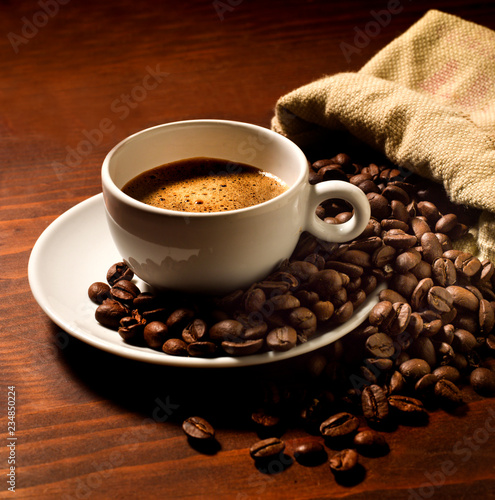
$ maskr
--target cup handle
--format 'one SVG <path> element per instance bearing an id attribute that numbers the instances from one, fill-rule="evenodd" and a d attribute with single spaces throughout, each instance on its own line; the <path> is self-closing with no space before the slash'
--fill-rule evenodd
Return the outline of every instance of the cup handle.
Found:
<path id="1" fill-rule="evenodd" d="M 335 180 L 331 180 L 311 185 L 308 206 L 308 211 L 306 215 L 306 230 L 315 236 L 325 241 L 341 243 L 349 241 L 357 237 L 363 232 L 369 221 L 371 213 L 370 205 L 366 196 L 362 190 L 356 186 L 347 182 Z M 354 214 L 350 220 L 340 224 L 330 224 L 323 221 L 316 215 L 315 211 L 318 205 L 328 199 L 341 199 L 347 201 L 353 206 Z"/>

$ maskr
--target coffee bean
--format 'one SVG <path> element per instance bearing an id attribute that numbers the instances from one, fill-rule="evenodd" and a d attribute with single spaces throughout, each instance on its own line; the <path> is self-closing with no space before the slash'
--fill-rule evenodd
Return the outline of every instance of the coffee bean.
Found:
<path id="1" fill-rule="evenodd" d="M 167 338 L 168 330 L 167 326 L 163 323 L 158 321 L 154 321 L 147 324 L 144 328 L 143 336 L 145 341 L 148 346 L 154 349 L 162 349 L 164 343 Z"/>
<path id="2" fill-rule="evenodd" d="M 352 317 L 354 310 L 353 302 L 349 300 L 336 309 L 332 318 L 337 324 L 342 324 L 348 321 Z"/>
<path id="3" fill-rule="evenodd" d="M 98 307 L 95 312 L 95 317 L 98 322 L 102 325 L 112 329 L 117 330 L 120 325 L 120 320 L 129 314 L 129 309 L 119 302 L 113 299 L 108 298 L 104 300 Z"/>
<path id="4" fill-rule="evenodd" d="M 400 220 L 395 219 L 391 218 L 392 219 L 384 219 L 381 221 L 381 225 L 383 230 L 386 231 L 393 229 L 399 229 L 407 233 L 409 229 L 409 225 L 407 223 Z"/>
<path id="5" fill-rule="evenodd" d="M 423 250 L 423 259 L 427 262 L 431 264 L 437 259 L 442 257 L 443 253 L 443 249 L 441 244 L 434 232 L 427 232 L 422 235 L 420 242 L 421 246 Z"/>
<path id="6" fill-rule="evenodd" d="M 416 237 L 419 242 L 424 234 L 428 232 L 431 232 L 431 229 L 426 220 L 420 217 L 412 217 L 410 221 L 410 227 L 412 228 L 413 232 Z"/>
<path id="7" fill-rule="evenodd" d="M 405 378 L 404 377 L 400 371 L 394 371 L 391 376 L 390 379 L 388 387 L 388 394 L 392 394 L 399 393 L 403 391 L 406 384 Z"/>
<path id="8" fill-rule="evenodd" d="M 418 399 L 412 397 L 401 395 L 391 395 L 388 399 L 388 403 L 395 411 L 405 415 L 413 415 L 416 417 L 418 417 L 426 415 L 426 411 L 422 402 Z"/>
<path id="9" fill-rule="evenodd" d="M 316 332 L 317 324 L 317 320 L 315 315 L 310 309 L 303 307 L 297 307 L 290 312 L 288 317 L 290 325 L 300 334 L 308 338 L 312 336 Z"/>
<path id="10" fill-rule="evenodd" d="M 402 274 L 394 274 L 391 278 L 389 284 L 390 288 L 391 288 L 407 299 L 411 297 L 415 289 L 418 285 L 418 279 L 410 272 Z"/>
<path id="11" fill-rule="evenodd" d="M 353 185 L 358 186 L 364 182 L 367 181 L 372 181 L 372 175 L 366 172 L 361 171 L 361 173 L 354 175 L 349 178 L 349 182 Z"/>
<path id="12" fill-rule="evenodd" d="M 435 348 L 432 342 L 428 337 L 422 335 L 414 340 L 408 350 L 408 353 L 415 358 L 419 359 L 425 362 L 430 368 L 436 365 L 436 353 Z"/>
<path id="13" fill-rule="evenodd" d="M 434 374 L 430 373 L 421 377 L 420 379 L 416 381 L 414 388 L 419 397 L 424 398 L 429 398 L 433 395 L 434 391 L 434 387 L 438 379 Z"/>
<path id="14" fill-rule="evenodd" d="M 480 271 L 482 266 L 480 261 L 475 257 L 469 253 L 465 252 L 459 254 L 455 260 L 454 263 L 455 268 L 466 277 L 472 277 Z"/>
<path id="15" fill-rule="evenodd" d="M 390 203 L 391 213 L 391 217 L 409 224 L 411 216 L 408 212 L 405 204 L 398 200 L 392 200 Z"/>
<path id="16" fill-rule="evenodd" d="M 376 277 L 371 274 L 367 274 L 362 276 L 361 281 L 361 287 L 366 294 L 367 295 L 371 294 L 377 287 L 378 285 L 378 281 Z"/>
<path id="17" fill-rule="evenodd" d="M 349 250 L 360 250 L 365 252 L 371 255 L 378 249 L 382 248 L 383 244 L 381 238 L 378 236 L 370 236 L 365 238 L 354 240 L 349 244 Z"/>
<path id="18" fill-rule="evenodd" d="M 370 355 L 380 358 L 389 358 L 393 356 L 395 352 L 394 342 L 389 336 L 384 333 L 379 332 L 370 336 L 366 341 L 366 348 Z"/>
<path id="19" fill-rule="evenodd" d="M 495 394 L 495 372 L 487 368 L 480 367 L 473 370 L 470 375 L 470 383 L 474 390 L 478 393 L 485 396 L 491 396 Z"/>
<path id="20" fill-rule="evenodd" d="M 377 376 L 376 372 L 372 371 L 367 365 L 363 365 L 359 367 L 358 372 L 358 376 L 362 381 L 367 383 L 367 385 L 374 384 L 378 383 L 377 382 Z"/>
<path id="21" fill-rule="evenodd" d="M 122 339 L 129 343 L 138 344 L 142 343 L 143 337 L 143 332 L 144 326 L 146 322 L 142 317 L 136 309 L 131 314 L 131 316 L 126 316 L 120 319 L 119 325 L 118 332 Z"/>
<path id="22" fill-rule="evenodd" d="M 431 278 L 432 276 L 432 266 L 428 263 L 422 260 L 414 267 L 410 271 L 418 280 L 419 281 L 426 278 Z"/>
<path id="23" fill-rule="evenodd" d="M 129 281 L 133 279 L 134 275 L 133 271 L 123 262 L 118 262 L 110 267 L 107 273 L 106 277 L 108 282 L 110 286 L 113 286 L 117 281 L 122 280 L 129 280 Z"/>
<path id="24" fill-rule="evenodd" d="M 167 354 L 177 356 L 188 356 L 187 345 L 183 340 L 175 338 L 172 338 L 165 341 L 161 349 Z"/>
<path id="25" fill-rule="evenodd" d="M 340 166 L 334 165 L 328 165 L 319 169 L 318 174 L 320 182 L 325 181 L 333 180 L 348 181 L 347 176 Z"/>
<path id="26" fill-rule="evenodd" d="M 342 287 L 342 279 L 339 273 L 333 269 L 324 269 L 326 270 L 319 271 L 311 276 L 308 281 L 308 288 L 318 294 L 321 300 L 331 300 L 333 295 Z"/>
<path id="27" fill-rule="evenodd" d="M 380 222 L 376 219 L 372 217 L 371 217 L 366 227 L 361 236 L 362 238 L 366 238 L 375 236 L 376 237 L 380 237 L 382 231 Z"/>
<path id="28" fill-rule="evenodd" d="M 285 443 L 280 439 L 275 437 L 271 437 L 263 440 L 258 441 L 251 446 L 249 451 L 252 458 L 256 460 L 271 458 L 278 456 L 285 450 Z"/>
<path id="29" fill-rule="evenodd" d="M 307 260 L 300 261 L 293 261 L 289 264 L 286 271 L 294 277 L 300 282 L 306 282 L 313 274 L 317 273 L 320 269 L 314 264 Z M 296 284 L 295 288 L 298 286 Z"/>
<path id="30" fill-rule="evenodd" d="M 441 342 L 440 344 L 436 346 L 440 365 L 444 366 L 449 364 L 453 361 L 455 353 L 451 345 L 445 342 Z"/>
<path id="31" fill-rule="evenodd" d="M 249 313 L 251 312 L 255 312 L 260 310 L 264 304 L 266 300 L 266 296 L 264 291 L 261 288 L 255 287 L 249 289 L 245 294 L 243 299 L 244 307 L 245 311 Z"/>
<path id="32" fill-rule="evenodd" d="M 462 403 L 462 398 L 461 393 L 459 389 L 454 383 L 449 380 L 445 379 L 441 379 L 436 382 L 434 389 L 434 393 L 437 398 L 444 404 L 451 405 L 458 405 Z"/>
<path id="33" fill-rule="evenodd" d="M 104 300 L 110 297 L 110 287 L 108 284 L 101 282 L 92 283 L 88 289 L 88 296 L 94 303 L 98 304 L 102 304 Z"/>
<path id="34" fill-rule="evenodd" d="M 300 306 L 300 302 L 295 296 L 290 293 L 283 293 L 285 294 L 276 295 L 271 298 L 267 301 L 269 307 L 276 311 L 281 311 L 294 309 Z"/>
<path id="35" fill-rule="evenodd" d="M 441 330 L 439 331 L 435 337 L 435 341 L 438 342 L 444 342 L 450 345 L 452 342 L 454 338 L 455 327 L 451 324 L 449 323 L 444 325 L 443 325 Z"/>
<path id="36" fill-rule="evenodd" d="M 416 249 L 411 248 L 398 255 L 395 261 L 394 266 L 395 271 L 399 273 L 405 273 L 410 271 L 420 263 L 421 259 L 421 255 Z"/>
<path id="37" fill-rule="evenodd" d="M 320 301 L 318 294 L 315 292 L 307 290 L 299 290 L 294 293 L 294 294 L 298 299 L 299 300 L 301 305 L 305 307 L 312 308 L 316 303 Z"/>
<path id="38" fill-rule="evenodd" d="M 397 185 L 393 185 L 389 184 L 382 192 L 382 195 L 386 197 L 390 201 L 395 200 L 399 201 L 405 205 L 408 205 L 410 202 L 410 198 L 407 192 L 403 189 Z"/>
<path id="39" fill-rule="evenodd" d="M 132 307 L 142 312 L 152 310 L 156 308 L 159 304 L 158 303 L 157 295 L 150 292 L 141 292 L 134 298 Z"/>
<path id="40" fill-rule="evenodd" d="M 457 285 L 452 285 L 445 288 L 451 295 L 455 306 L 469 311 L 476 312 L 478 311 L 479 301 L 475 294 L 467 289 Z"/>
<path id="41" fill-rule="evenodd" d="M 355 292 L 348 295 L 349 301 L 351 302 L 352 306 L 352 312 L 362 305 L 365 301 L 367 297 L 367 294 L 361 289 L 360 289 Z"/>
<path id="42" fill-rule="evenodd" d="M 457 272 L 453 262 L 445 257 L 441 257 L 434 260 L 432 264 L 432 277 L 435 282 L 440 286 L 447 287 L 455 284 L 457 280 Z"/>
<path id="43" fill-rule="evenodd" d="M 312 166 L 315 171 L 317 171 L 321 168 L 327 165 L 335 164 L 336 163 L 334 160 L 330 159 L 321 159 L 312 163 Z"/>
<path id="44" fill-rule="evenodd" d="M 215 431 L 211 424 L 203 418 L 195 416 L 193 416 L 184 420 L 182 427 L 183 430 L 187 436 L 193 439 L 204 440 L 209 440 L 213 439 L 215 435 Z"/>
<path id="45" fill-rule="evenodd" d="M 343 262 L 346 262 L 364 268 L 371 266 L 371 259 L 370 254 L 362 250 L 354 249 L 349 249 L 343 254 L 341 258 Z"/>
<path id="46" fill-rule="evenodd" d="M 492 305 L 489 301 L 485 299 L 481 299 L 479 305 L 479 314 L 478 312 L 479 320 L 480 332 L 484 335 L 489 334 L 493 329 L 495 325 L 495 313 L 494 309 Z"/>
<path id="47" fill-rule="evenodd" d="M 289 292 L 291 288 L 291 284 L 287 281 L 271 280 L 266 280 L 257 283 L 256 286 L 264 292 L 266 297 L 271 297 L 276 295 L 285 293 Z"/>
<path id="48" fill-rule="evenodd" d="M 364 387 L 361 398 L 362 408 L 364 417 L 369 421 L 373 423 L 382 423 L 388 417 L 389 411 L 388 403 L 386 395 L 382 388 L 375 384 Z"/>
<path id="49" fill-rule="evenodd" d="M 332 316 L 335 310 L 333 303 L 329 301 L 321 301 L 319 300 L 313 304 L 310 308 L 315 315 L 317 319 L 317 321 L 322 322 L 328 321 Z M 366 294 L 365 295 L 366 298 Z"/>
<path id="50" fill-rule="evenodd" d="M 394 290 L 388 288 L 381 291 L 380 290 L 379 296 L 379 300 L 382 301 L 389 302 L 392 304 L 401 302 L 406 303 L 407 299 Z"/>
<path id="51" fill-rule="evenodd" d="M 332 471 L 339 473 L 347 472 L 353 469 L 357 466 L 358 462 L 358 455 L 355 449 L 343 449 L 331 457 L 329 461 L 329 466 Z"/>
<path id="52" fill-rule="evenodd" d="M 246 329 L 242 332 L 241 336 L 242 340 L 246 341 L 253 340 L 257 340 L 265 338 L 266 334 L 268 330 L 268 326 L 266 322 L 261 321 L 250 326 L 246 323 Z"/>
<path id="53" fill-rule="evenodd" d="M 212 325 L 209 330 L 208 334 L 211 340 L 220 342 L 225 341 L 234 341 L 242 338 L 242 336 L 244 329 L 244 325 L 240 322 L 236 320 L 232 319 L 226 319 Z"/>
<path id="54" fill-rule="evenodd" d="M 404 377 L 408 381 L 416 381 L 425 375 L 431 372 L 430 366 L 425 360 L 418 358 L 413 358 L 404 362 L 400 365 L 399 370 Z"/>
<path id="55" fill-rule="evenodd" d="M 389 245 L 382 245 L 374 251 L 371 257 L 371 262 L 373 266 L 377 267 L 382 268 L 388 264 L 392 263 L 398 251 L 393 247 Z"/>
<path id="56" fill-rule="evenodd" d="M 415 311 L 418 311 L 426 308 L 428 300 L 428 294 L 430 290 L 434 285 L 432 278 L 425 278 L 418 282 L 418 283 L 411 294 L 410 298 L 411 306 Z"/>
<path id="57" fill-rule="evenodd" d="M 255 411 L 251 414 L 251 420 L 258 426 L 265 428 L 272 428 L 277 426 L 280 422 L 280 417 L 276 415 L 268 414 L 264 409 L 260 409 Z"/>
<path id="58" fill-rule="evenodd" d="M 217 354 L 217 346 L 215 343 L 208 341 L 199 341 L 197 342 L 193 342 L 187 345 L 187 351 L 190 356 L 195 357 L 211 357 Z"/>
<path id="59" fill-rule="evenodd" d="M 327 455 L 323 445 L 318 441 L 313 440 L 301 443 L 294 448 L 294 458 L 300 463 L 304 465 L 317 465 L 321 463 L 326 460 Z"/>
<path id="60" fill-rule="evenodd" d="M 432 202 L 428 201 L 422 201 L 417 204 L 418 213 L 426 218 L 429 224 L 434 226 L 441 217 L 441 215 L 437 207 Z"/>
<path id="61" fill-rule="evenodd" d="M 407 326 L 406 331 L 409 336 L 410 343 L 411 342 L 418 338 L 419 335 L 423 332 L 424 328 L 424 322 L 420 314 L 416 312 L 412 312 L 410 316 L 408 325 Z M 408 348 L 410 346 L 409 342 Z"/>
<path id="62" fill-rule="evenodd" d="M 483 300 L 483 295 L 480 289 L 475 286 L 467 284 L 463 286 L 465 288 L 473 293 L 479 301 Z"/>
<path id="63" fill-rule="evenodd" d="M 376 373 L 376 371 L 381 372 L 386 372 L 392 369 L 394 365 L 394 360 L 387 358 L 368 358 L 364 360 L 365 366 L 370 367 L 371 371 Z"/>
<path id="64" fill-rule="evenodd" d="M 453 348 L 457 352 L 463 353 L 465 354 L 471 352 L 478 344 L 476 337 L 468 331 L 463 329 L 456 329 L 454 332 L 454 337 L 452 343 Z"/>
<path id="65" fill-rule="evenodd" d="M 112 286 L 110 290 L 110 297 L 120 302 L 129 306 L 133 305 L 133 300 L 139 295 L 140 291 L 138 287 L 134 283 L 128 280 L 121 279 Z"/>
<path id="66" fill-rule="evenodd" d="M 154 321 L 166 321 L 170 311 L 166 308 L 159 307 L 154 309 L 148 310 L 142 310 L 142 315 L 143 317 L 148 323 Z"/>
<path id="67" fill-rule="evenodd" d="M 385 244 L 390 246 L 396 249 L 409 249 L 417 244 L 417 239 L 415 235 L 411 235 L 400 229 L 392 229 L 385 232 L 383 236 L 383 240 Z"/>
<path id="68" fill-rule="evenodd" d="M 393 305 L 390 301 L 384 300 L 377 303 L 371 310 L 369 314 L 368 320 L 370 324 L 378 327 L 384 329 L 386 329 L 393 319 L 395 313 L 393 307 Z"/>
<path id="69" fill-rule="evenodd" d="M 384 436 L 380 433 L 374 430 L 365 430 L 357 433 L 354 437 L 353 442 L 357 449 L 361 453 L 369 454 L 382 453 L 388 450 L 388 444 Z"/>
<path id="70" fill-rule="evenodd" d="M 387 332 L 393 336 L 397 336 L 406 330 L 409 324 L 412 313 L 411 305 L 402 302 L 398 302 L 393 304 L 394 316 L 392 322 L 388 325 Z"/>
<path id="71" fill-rule="evenodd" d="M 452 213 L 453 214 L 447 214 L 443 216 L 438 219 L 435 225 L 435 232 L 443 233 L 447 233 L 455 228 L 454 227 L 458 224 L 458 219 L 456 215 Z"/>
<path id="72" fill-rule="evenodd" d="M 283 327 L 277 328 L 270 331 L 267 336 L 266 341 L 268 347 L 275 351 L 286 351 L 292 348 L 296 345 L 297 341 L 297 333 L 295 329 L 289 326 L 285 326 Z"/>
<path id="73" fill-rule="evenodd" d="M 359 428 L 359 419 L 355 416 L 347 412 L 340 412 L 330 417 L 320 424 L 320 431 L 323 436 L 329 438 L 341 438 L 354 433 Z"/>
<path id="74" fill-rule="evenodd" d="M 370 205 L 371 211 L 371 216 L 379 220 L 384 219 L 388 217 L 390 213 L 390 209 L 388 200 L 382 195 L 378 193 L 371 192 L 366 195 L 368 199 Z"/>
<path id="75" fill-rule="evenodd" d="M 221 347 L 228 355 L 233 356 L 244 356 L 253 354 L 259 351 L 263 346 L 265 342 L 263 338 L 259 339 L 236 342 L 234 341 L 225 341 L 221 342 Z M 201 343 L 199 342 L 195 344 L 210 344 L 206 342 Z"/>
<path id="76" fill-rule="evenodd" d="M 457 383 L 460 379 L 461 375 L 458 369 L 453 366 L 447 365 L 437 367 L 432 373 L 438 380 L 443 379 L 449 380 L 454 383 Z"/>
<path id="77" fill-rule="evenodd" d="M 428 291 L 427 300 L 429 307 L 433 310 L 441 314 L 443 313 L 450 312 L 453 306 L 453 299 L 449 292 L 445 288 L 438 286 L 432 286 Z"/>
<path id="78" fill-rule="evenodd" d="M 206 322 L 200 318 L 196 318 L 183 329 L 182 334 L 182 338 L 185 342 L 190 343 L 199 341 L 204 340 L 206 336 L 208 331 Z"/>

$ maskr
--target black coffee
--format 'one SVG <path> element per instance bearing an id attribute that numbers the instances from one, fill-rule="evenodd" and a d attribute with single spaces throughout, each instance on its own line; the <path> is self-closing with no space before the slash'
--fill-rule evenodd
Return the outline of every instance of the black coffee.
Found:
<path id="1" fill-rule="evenodd" d="M 240 209 L 267 201 L 285 192 L 289 188 L 282 180 L 272 174 L 250 165 L 239 163 L 233 163 L 225 160 L 201 157 L 183 160 L 162 165 L 142 173 L 130 181 L 122 188 L 123 192 L 140 201 L 152 206 L 178 211 L 189 212 L 219 212 Z"/>

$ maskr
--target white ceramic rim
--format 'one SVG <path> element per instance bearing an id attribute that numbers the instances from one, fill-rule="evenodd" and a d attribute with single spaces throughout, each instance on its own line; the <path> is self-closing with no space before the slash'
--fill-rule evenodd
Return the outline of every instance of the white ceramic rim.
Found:
<path id="1" fill-rule="evenodd" d="M 201 125 L 217 125 L 242 127 L 253 132 L 265 133 L 286 144 L 292 151 L 295 159 L 308 166 L 308 161 L 302 150 L 291 140 L 267 128 L 252 124 L 238 121 L 211 119 L 195 119 L 165 123 L 148 128 L 135 133 L 122 140 L 109 151 L 102 164 L 101 177 L 102 184 L 109 193 L 119 201 L 132 207 L 146 212 L 176 217 L 184 217 L 184 212 L 151 206 L 137 200 L 124 193 L 114 182 L 109 171 L 111 159 L 117 151 L 136 138 L 140 136 L 160 129 L 174 127 L 185 127 Z M 309 172 L 305 169 L 301 169 L 295 182 L 290 186 L 288 190 L 272 199 L 252 206 L 225 212 L 187 212 L 187 217 L 231 217 L 240 213 L 253 211 L 277 202 L 289 196 L 305 179 Z"/>

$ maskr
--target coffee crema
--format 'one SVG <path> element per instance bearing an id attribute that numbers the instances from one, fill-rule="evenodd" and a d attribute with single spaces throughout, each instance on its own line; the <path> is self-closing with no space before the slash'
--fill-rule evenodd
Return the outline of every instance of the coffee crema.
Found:
<path id="1" fill-rule="evenodd" d="M 168 163 L 143 172 L 125 184 L 121 191 L 135 199 L 155 207 L 184 212 L 219 212 L 235 210 L 263 203 L 283 193 L 288 189 L 288 185 L 276 176 L 251 165 L 214 158 L 197 157 Z"/>

